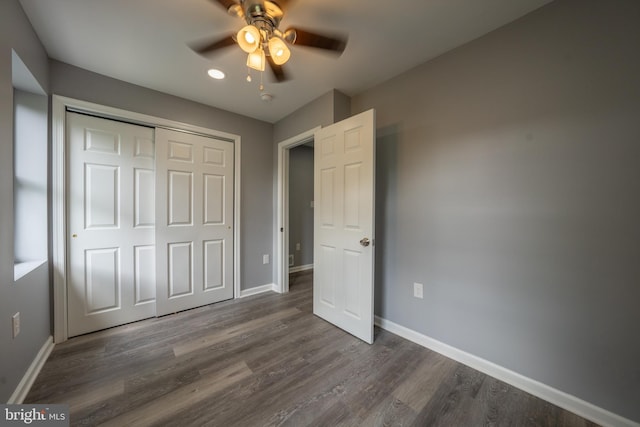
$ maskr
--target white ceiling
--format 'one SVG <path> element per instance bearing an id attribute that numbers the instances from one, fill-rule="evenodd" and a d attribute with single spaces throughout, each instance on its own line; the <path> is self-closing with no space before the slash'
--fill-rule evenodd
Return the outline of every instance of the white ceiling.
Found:
<path id="1" fill-rule="evenodd" d="M 314 49 L 294 46 L 287 69 L 294 79 L 283 83 L 274 83 L 268 71 L 264 73 L 265 91 L 275 96 L 271 103 L 260 101 L 259 73 L 253 72 L 253 83 L 247 83 L 246 55 L 235 45 L 210 58 L 204 58 L 194 53 L 187 44 L 210 38 L 222 37 L 241 29 L 242 21 L 229 15 L 216 2 L 209 0 L 19 0 L 51 58 L 121 80 L 269 122 L 275 122 L 331 89 L 336 89 L 353 96 L 400 73 L 504 25 L 551 1 L 547 0 L 296 0 L 291 3 L 281 24 L 280 29 L 296 26 L 328 33 L 337 32 L 348 33 L 349 39 L 345 52 L 339 58 Z M 206 71 L 214 66 L 227 73 L 227 79 L 216 81 L 207 76 Z"/>

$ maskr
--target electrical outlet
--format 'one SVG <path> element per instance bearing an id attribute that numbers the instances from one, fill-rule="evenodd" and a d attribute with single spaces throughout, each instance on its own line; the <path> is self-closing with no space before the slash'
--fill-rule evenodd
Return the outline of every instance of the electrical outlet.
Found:
<path id="1" fill-rule="evenodd" d="M 269 264 L 269 256 L 268 254 L 264 254 L 263 257 L 263 264 Z"/>
<path id="2" fill-rule="evenodd" d="M 423 299 L 423 284 L 419 283 L 414 283 L 414 297 L 421 299 Z"/>
<path id="3" fill-rule="evenodd" d="M 19 335 L 20 331 L 20 312 L 16 312 L 12 317 L 13 337 L 14 338 L 15 338 Z"/>
<path id="4" fill-rule="evenodd" d="M 296 250 L 299 251 L 301 250 L 301 245 L 300 243 L 296 243 Z"/>

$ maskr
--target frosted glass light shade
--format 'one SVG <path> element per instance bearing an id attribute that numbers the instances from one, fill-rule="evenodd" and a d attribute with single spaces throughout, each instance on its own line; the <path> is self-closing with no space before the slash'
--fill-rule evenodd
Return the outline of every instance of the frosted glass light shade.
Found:
<path id="1" fill-rule="evenodd" d="M 247 25 L 240 30 L 237 34 L 237 41 L 242 50 L 248 53 L 254 52 L 260 45 L 260 32 L 255 26 L 251 25 Z"/>
<path id="2" fill-rule="evenodd" d="M 284 41 L 278 37 L 272 37 L 268 43 L 269 51 L 274 63 L 278 65 L 282 65 L 288 61 L 290 57 L 290 51 L 288 47 Z"/>
<path id="3" fill-rule="evenodd" d="M 253 69 L 260 71 L 265 71 L 265 53 L 261 48 L 255 51 L 248 54 L 247 62 L 247 66 Z"/>

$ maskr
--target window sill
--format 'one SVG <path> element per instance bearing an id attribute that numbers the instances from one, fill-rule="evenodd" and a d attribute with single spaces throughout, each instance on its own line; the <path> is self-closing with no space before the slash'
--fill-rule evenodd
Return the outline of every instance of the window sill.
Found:
<path id="1" fill-rule="evenodd" d="M 17 281 L 28 274 L 47 262 L 47 260 L 35 260 L 37 261 L 20 262 L 14 264 L 14 282 Z"/>

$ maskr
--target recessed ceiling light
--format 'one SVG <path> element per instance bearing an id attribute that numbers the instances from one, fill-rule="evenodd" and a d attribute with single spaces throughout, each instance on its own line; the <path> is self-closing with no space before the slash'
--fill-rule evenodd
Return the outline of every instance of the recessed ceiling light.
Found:
<path id="1" fill-rule="evenodd" d="M 209 69 L 208 71 L 208 75 L 213 78 L 216 79 L 221 79 L 225 78 L 225 74 L 223 71 L 216 69 Z"/>

